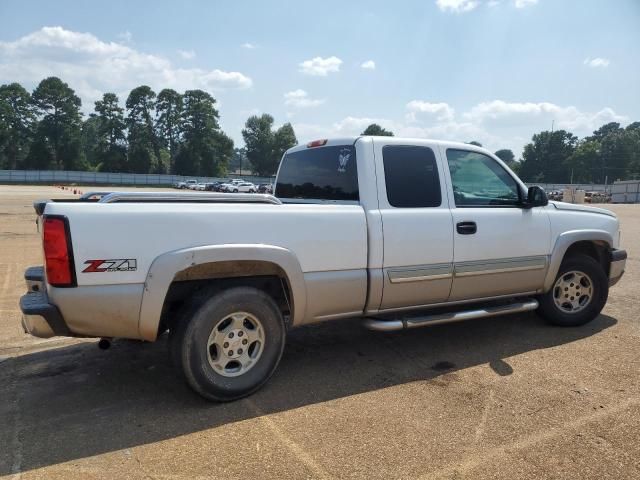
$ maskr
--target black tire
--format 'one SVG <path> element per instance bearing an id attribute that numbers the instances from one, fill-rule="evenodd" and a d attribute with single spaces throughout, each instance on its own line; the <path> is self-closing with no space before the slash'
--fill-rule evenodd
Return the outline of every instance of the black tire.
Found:
<path id="1" fill-rule="evenodd" d="M 234 193 L 238 193 L 238 189 L 234 189 L 233 192 Z"/>
<path id="2" fill-rule="evenodd" d="M 274 372 L 281 358 L 285 343 L 286 330 L 281 312 L 271 297 L 260 290 L 248 287 L 236 287 L 208 295 L 206 291 L 195 296 L 170 337 L 170 352 L 172 360 L 182 371 L 189 386 L 206 399 L 221 402 L 233 401 L 251 394 L 264 385 Z M 211 364 L 208 343 L 210 336 L 219 323 L 235 312 L 245 312 L 258 320 L 264 335 L 260 355 L 246 372 L 233 376 L 228 376 L 215 369 Z"/>
<path id="3" fill-rule="evenodd" d="M 605 306 L 608 296 L 608 279 L 601 265 L 591 257 L 583 254 L 575 254 L 563 260 L 551 290 L 538 297 L 539 302 L 538 313 L 551 324 L 568 327 L 584 325 L 597 317 Z M 557 306 L 554 297 L 562 297 L 561 289 L 553 288 L 561 278 L 571 272 L 580 272 L 588 277 L 593 290 L 589 303 L 580 310 L 575 312 L 568 312 Z"/>

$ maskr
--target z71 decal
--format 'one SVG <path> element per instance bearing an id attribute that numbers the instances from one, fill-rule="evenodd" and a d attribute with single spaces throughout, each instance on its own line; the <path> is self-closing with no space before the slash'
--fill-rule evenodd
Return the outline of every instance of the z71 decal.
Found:
<path id="1" fill-rule="evenodd" d="M 89 260 L 85 261 L 85 265 L 89 265 L 81 273 L 92 273 L 115 272 L 136 271 L 137 265 L 136 259 L 102 259 L 98 260 Z"/>

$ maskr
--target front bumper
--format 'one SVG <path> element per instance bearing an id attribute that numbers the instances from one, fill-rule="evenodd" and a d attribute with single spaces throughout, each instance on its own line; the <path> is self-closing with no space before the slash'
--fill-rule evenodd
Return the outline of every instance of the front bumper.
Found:
<path id="1" fill-rule="evenodd" d="M 615 285 L 621 278 L 625 270 L 627 256 L 627 252 L 625 250 L 617 249 L 612 249 L 611 252 L 611 260 L 609 274 L 609 286 Z"/>
<path id="2" fill-rule="evenodd" d="M 49 338 L 55 336 L 70 336 L 71 333 L 58 308 L 49 302 L 44 283 L 44 273 L 42 267 L 31 267 L 25 271 L 25 280 L 27 284 L 28 292 L 20 298 L 20 308 L 23 314 L 22 321 L 22 325 L 25 332 L 37 337 L 44 338 Z"/>

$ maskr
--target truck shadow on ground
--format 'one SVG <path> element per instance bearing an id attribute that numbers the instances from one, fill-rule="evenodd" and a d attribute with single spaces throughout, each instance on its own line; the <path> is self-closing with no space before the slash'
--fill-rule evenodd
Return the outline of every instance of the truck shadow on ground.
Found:
<path id="1" fill-rule="evenodd" d="M 203 400 L 190 390 L 170 364 L 166 348 L 166 337 L 155 343 L 115 342 L 109 351 L 101 351 L 91 342 L 21 356 L 3 362 L 0 377 L 8 397 L 0 406 L 0 443 L 8 447 L 0 458 L 0 475 L 10 474 L 155 442 L 255 417 L 411 382 L 436 382 L 441 385 L 452 371 L 487 363 L 497 375 L 510 375 L 513 371 L 507 358 L 522 353 L 561 345 L 594 335 L 616 324 L 616 319 L 602 315 L 588 325 L 578 328 L 555 328 L 547 325 L 533 313 L 431 327 L 392 334 L 365 331 L 358 321 L 346 321 L 306 327 L 291 332 L 281 364 L 271 381 L 250 399 L 226 404 L 212 404 Z"/>

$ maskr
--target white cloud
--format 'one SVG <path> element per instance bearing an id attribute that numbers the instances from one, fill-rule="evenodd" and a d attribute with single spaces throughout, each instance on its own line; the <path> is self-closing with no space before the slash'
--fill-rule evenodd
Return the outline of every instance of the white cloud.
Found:
<path id="1" fill-rule="evenodd" d="M 300 72 L 308 75 L 317 76 L 326 76 L 330 73 L 335 72 L 339 72 L 340 66 L 343 63 L 342 60 L 334 56 L 324 58 L 316 57 L 310 60 L 306 60 L 299 64 Z"/>
<path id="2" fill-rule="evenodd" d="M 483 102 L 475 106 L 463 115 L 464 119 L 475 124 L 492 126 L 492 128 L 504 126 L 512 127 L 517 126 L 531 126 L 532 132 L 537 128 L 548 126 L 554 121 L 556 128 L 563 128 L 578 134 L 588 134 L 603 124 L 614 121 L 620 123 L 629 119 L 625 116 L 617 114 L 613 109 L 606 107 L 594 112 L 585 112 L 574 106 L 561 106 L 548 102 L 507 102 L 500 100 L 495 100 L 490 102 Z"/>
<path id="3" fill-rule="evenodd" d="M 515 0 L 514 4 L 516 8 L 526 8 L 526 7 L 534 5 L 538 3 L 538 0 Z"/>
<path id="4" fill-rule="evenodd" d="M 347 116 L 341 120 L 328 125 L 322 125 L 299 122 L 293 122 L 293 126 L 298 139 L 301 143 L 318 138 L 324 138 L 360 135 L 371 123 L 376 123 L 380 125 L 384 128 L 396 131 L 397 124 L 387 119 L 381 118 Z"/>
<path id="5" fill-rule="evenodd" d="M 502 148 L 510 148 L 519 156 L 525 143 L 529 142 L 533 133 L 549 129 L 553 120 L 556 129 L 566 129 L 579 136 L 586 136 L 604 124 L 613 121 L 623 123 L 629 121 L 628 117 L 618 114 L 608 106 L 592 112 L 584 111 L 574 106 L 560 106 L 550 102 L 508 102 L 500 100 L 479 103 L 458 115 L 452 107 L 444 102 L 436 103 L 414 100 L 406 104 L 406 114 L 404 122 L 382 117 L 365 117 L 349 116 L 328 125 L 311 124 L 302 122 L 294 122 L 294 127 L 299 140 L 304 141 L 320 138 L 359 135 L 370 123 L 376 123 L 393 132 L 397 136 L 447 140 L 466 142 L 476 140 L 492 151 Z"/>
<path id="6" fill-rule="evenodd" d="M 249 42 L 246 42 L 241 45 L 241 47 L 247 49 L 253 49 L 257 48 L 257 45 L 253 44 Z"/>
<path id="7" fill-rule="evenodd" d="M 583 62 L 583 64 L 592 68 L 605 68 L 609 66 L 610 62 L 610 60 L 605 58 L 598 57 L 594 58 L 587 57 Z"/>
<path id="8" fill-rule="evenodd" d="M 436 4 L 440 10 L 446 12 L 463 13 L 472 11 L 482 4 L 486 5 L 489 7 L 496 7 L 501 3 L 500 0 L 436 0 Z M 522 9 L 537 4 L 539 0 L 512 0 L 511 2 L 515 8 Z"/>
<path id="9" fill-rule="evenodd" d="M 371 60 L 367 60 L 360 65 L 362 69 L 371 70 L 375 70 L 376 66 L 375 61 Z"/>
<path id="10" fill-rule="evenodd" d="M 417 114 L 421 113 L 431 115 L 438 120 L 452 120 L 456 111 L 446 103 L 434 103 L 418 100 L 412 100 L 405 106 L 408 112 L 406 116 L 407 121 L 412 122 L 417 121 Z"/>
<path id="11" fill-rule="evenodd" d="M 436 3 L 440 10 L 445 11 L 451 11 L 457 13 L 467 12 L 472 10 L 476 8 L 479 4 L 479 0 L 436 0 Z"/>
<path id="12" fill-rule="evenodd" d="M 192 50 L 182 50 L 178 49 L 177 51 L 180 56 L 181 57 L 186 60 L 190 60 L 195 58 L 196 57 L 196 53 Z"/>
<path id="13" fill-rule="evenodd" d="M 126 43 L 130 43 L 132 40 L 132 34 L 130 31 L 126 31 L 124 32 L 118 33 L 116 37 L 121 41 Z"/>
<path id="14" fill-rule="evenodd" d="M 387 127 L 391 128 L 393 124 L 390 120 L 379 118 L 357 117 L 348 116 L 338 122 L 334 123 L 332 127 L 338 134 L 347 135 L 357 135 L 366 129 L 366 127 L 374 123 L 381 125 L 383 128 Z"/>
<path id="15" fill-rule="evenodd" d="M 291 91 L 284 94 L 285 101 L 285 105 L 290 106 L 301 108 L 314 107 L 318 106 L 324 103 L 326 99 L 313 99 L 309 97 L 307 92 L 301 89 L 296 89 L 298 90 Z"/>
<path id="16" fill-rule="evenodd" d="M 53 75 L 59 76 L 73 88 L 83 100 L 85 107 L 92 107 L 91 102 L 101 97 L 103 92 L 113 91 L 123 99 L 132 88 L 144 84 L 150 85 L 153 89 L 172 88 L 181 91 L 189 89 L 220 90 L 252 87 L 252 79 L 239 72 L 197 68 L 177 68 L 166 57 L 142 52 L 121 43 L 103 41 L 91 34 L 72 31 L 59 27 L 44 27 L 14 41 L 0 42 L 0 82 L 17 81 L 32 86 L 43 78 Z"/>

